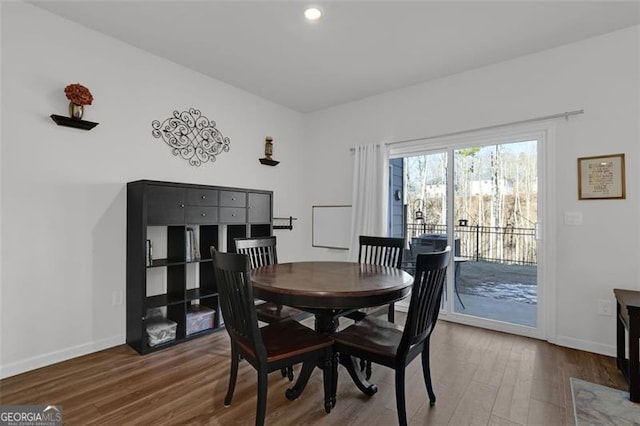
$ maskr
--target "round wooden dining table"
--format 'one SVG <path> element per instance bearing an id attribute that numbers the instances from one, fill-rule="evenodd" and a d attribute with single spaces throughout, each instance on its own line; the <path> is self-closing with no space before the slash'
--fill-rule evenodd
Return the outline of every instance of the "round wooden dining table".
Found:
<path id="1" fill-rule="evenodd" d="M 254 297 L 278 304 L 292 306 L 314 314 L 316 331 L 328 333 L 336 332 L 339 324 L 339 317 L 359 309 L 383 305 L 400 300 L 409 294 L 413 281 L 413 277 L 401 269 L 383 266 L 348 262 L 312 261 L 306 262 L 283 263 L 265 266 L 254 269 L 251 275 Z M 355 366 L 355 360 L 350 357 L 340 356 L 339 360 L 347 369 L 357 387 L 368 396 L 377 392 L 377 386 L 368 383 L 360 369 Z M 306 385 L 315 366 L 305 362 L 295 385 L 286 391 L 286 397 L 292 400 L 300 396 Z M 329 399 L 329 407 L 335 406 L 336 396 L 337 370 L 332 368 L 333 391 Z M 338 357 L 335 353 L 333 364 L 337 367 Z"/>
<path id="2" fill-rule="evenodd" d="M 255 297 L 264 300 L 284 305 L 292 306 L 316 314 L 316 330 L 322 332 L 333 332 L 337 329 L 339 317 L 354 310 L 388 304 L 404 298 L 409 294 L 414 278 L 402 269 L 384 266 L 346 262 L 324 261 L 284 263 L 265 266 L 254 269 L 251 276 Z"/>

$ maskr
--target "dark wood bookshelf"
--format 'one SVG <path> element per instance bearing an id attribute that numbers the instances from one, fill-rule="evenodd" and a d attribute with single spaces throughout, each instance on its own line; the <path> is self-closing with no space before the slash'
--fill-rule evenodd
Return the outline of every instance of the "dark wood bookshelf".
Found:
<path id="1" fill-rule="evenodd" d="M 234 238 L 240 237 L 272 235 L 272 205 L 273 193 L 269 191 L 144 180 L 127 183 L 127 343 L 141 354 L 157 351 L 222 329 L 217 287 L 213 271 L 210 248 L 215 247 L 220 250 L 234 251 Z M 148 310 L 160 308 L 166 319 L 176 323 L 176 335 L 174 340 L 152 346 L 148 343 L 147 326 L 150 320 Z M 188 309 L 193 303 L 208 307 L 215 311 L 213 328 L 187 335 L 187 317 Z M 164 270 L 166 293 L 148 295 L 147 274 L 151 271 Z M 201 259 L 191 260 L 187 254 L 188 227 L 192 229 Z M 152 239 L 152 247 L 166 247 L 166 253 L 160 253 L 161 257 L 154 259 L 147 265 L 146 246 L 147 239 Z M 148 235 L 149 227 L 160 227 L 164 230 Z M 152 238 L 166 234 L 166 240 L 153 242 Z M 227 245 L 221 247 L 223 240 Z M 187 281 L 195 279 L 195 283 Z"/>

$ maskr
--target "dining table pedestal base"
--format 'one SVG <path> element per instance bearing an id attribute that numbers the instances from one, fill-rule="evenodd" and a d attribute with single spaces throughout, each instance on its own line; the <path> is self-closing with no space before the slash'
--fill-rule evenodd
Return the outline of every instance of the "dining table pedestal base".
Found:
<path id="1" fill-rule="evenodd" d="M 368 396 L 372 396 L 379 390 L 375 384 L 371 384 L 367 381 L 363 372 L 359 366 L 358 360 L 354 357 L 346 355 L 340 354 L 339 357 L 340 364 L 345 366 L 353 381 L 361 392 Z M 336 389 L 334 389 L 332 393 L 336 393 Z"/>
<path id="2" fill-rule="evenodd" d="M 322 333 L 333 333 L 337 331 L 339 327 L 339 318 L 342 314 L 342 310 L 315 310 L 309 309 L 309 311 L 314 311 L 315 317 L 315 330 Z"/>
<path id="3" fill-rule="evenodd" d="M 325 374 L 324 382 L 325 392 L 324 408 L 326 413 L 330 413 L 331 409 L 336 406 L 337 375 L 338 354 L 333 354 L 327 357 L 319 363 L 307 362 L 303 363 L 298 379 L 292 388 L 286 389 L 285 394 L 286 398 L 290 400 L 295 400 L 302 394 L 308 382 L 313 371 L 316 367 L 320 368 Z"/>
<path id="4" fill-rule="evenodd" d="M 334 353 L 330 360 L 330 374 L 331 390 L 330 394 L 325 393 L 325 410 L 328 414 L 336 404 L 337 386 L 338 375 L 337 370 L 338 365 L 341 364 L 346 368 L 352 380 L 358 389 L 366 395 L 371 396 L 377 393 L 378 389 L 376 385 L 368 382 L 366 378 L 365 374 L 359 366 L 358 360 L 353 357 Z M 315 330 L 322 333 L 330 334 L 336 332 L 339 327 L 339 318 L 353 309 L 308 309 L 308 311 L 313 312 L 315 316 Z M 289 400 L 295 400 L 302 394 L 308 382 L 313 371 L 316 367 L 323 369 L 324 365 L 320 365 L 320 363 L 304 362 L 301 371 L 296 382 L 292 388 L 286 390 L 285 395 Z"/>
<path id="5" fill-rule="evenodd" d="M 401 269 L 387 266 L 348 262 L 312 261 L 274 264 L 258 267 L 252 271 L 251 278 L 255 297 L 273 303 L 294 307 L 315 314 L 315 331 L 332 335 L 339 329 L 339 318 L 364 308 L 385 306 L 405 298 L 410 292 L 414 277 Z M 325 371 L 325 411 L 329 412 L 336 405 L 337 381 L 337 368 L 339 364 L 344 365 L 357 387 L 367 396 L 375 395 L 379 388 L 368 382 L 358 364 L 354 358 L 333 353 L 319 362 L 308 362 L 303 365 L 297 381 L 292 388 L 286 391 L 286 397 L 291 400 L 298 398 L 302 393 L 308 382 L 313 371 L 317 367 Z"/>

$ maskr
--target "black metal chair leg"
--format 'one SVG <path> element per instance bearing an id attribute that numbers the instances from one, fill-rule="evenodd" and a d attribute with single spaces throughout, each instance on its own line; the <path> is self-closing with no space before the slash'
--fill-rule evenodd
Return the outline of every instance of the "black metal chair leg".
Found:
<path id="1" fill-rule="evenodd" d="M 389 305 L 388 314 L 388 321 L 394 323 L 395 321 L 395 305 L 394 303 L 390 303 Z"/>
<path id="2" fill-rule="evenodd" d="M 365 377 L 367 381 L 371 378 L 372 374 L 372 363 L 369 361 L 366 362 Z"/>
<path id="3" fill-rule="evenodd" d="M 287 377 L 290 382 L 293 382 L 294 379 L 293 366 L 289 366 L 288 368 L 287 366 Z"/>
<path id="4" fill-rule="evenodd" d="M 332 363 L 331 367 L 332 381 L 332 386 L 331 397 L 332 407 L 335 407 L 337 399 L 336 397 L 337 393 L 337 389 L 338 373 L 337 371 L 339 363 L 339 354 L 335 352 L 332 355 Z"/>
<path id="5" fill-rule="evenodd" d="M 256 413 L 256 426 L 263 426 L 265 421 L 267 398 L 267 372 L 265 365 L 264 368 L 258 369 L 258 382 L 257 387 L 258 393 L 258 397 Z"/>
<path id="6" fill-rule="evenodd" d="M 360 365 L 360 369 L 365 375 L 366 380 L 370 380 L 372 373 L 372 366 L 371 362 L 363 359 L 360 359 L 359 363 Z"/>
<path id="7" fill-rule="evenodd" d="M 288 378 L 289 381 L 292 382 L 294 378 L 293 368 L 292 366 L 288 366 L 281 369 L 281 373 L 283 378 Z"/>
<path id="8" fill-rule="evenodd" d="M 224 400 L 224 406 L 230 406 L 231 404 L 233 395 L 235 388 L 237 378 L 238 366 L 239 361 L 240 357 L 235 348 L 232 344 L 231 353 L 231 366 L 229 382 L 228 386 L 228 390 Z"/>
<path id="9" fill-rule="evenodd" d="M 332 365 L 333 361 L 332 352 L 329 348 L 329 350 L 325 351 L 325 356 L 322 362 L 323 377 L 324 397 L 324 406 L 326 414 L 330 412 L 334 405 L 332 401 L 333 385 L 333 379 L 332 375 L 333 371 Z"/>
<path id="10" fill-rule="evenodd" d="M 430 370 L 429 349 L 429 345 L 427 341 L 421 355 L 422 359 L 422 366 L 424 379 L 426 386 L 430 402 L 430 406 L 435 405 L 436 399 L 435 394 L 433 390 Z"/>
<path id="11" fill-rule="evenodd" d="M 405 368 L 396 368 L 395 373 L 396 401 L 398 417 L 398 422 L 400 426 L 406 426 L 407 424 L 406 416 L 405 393 Z"/>

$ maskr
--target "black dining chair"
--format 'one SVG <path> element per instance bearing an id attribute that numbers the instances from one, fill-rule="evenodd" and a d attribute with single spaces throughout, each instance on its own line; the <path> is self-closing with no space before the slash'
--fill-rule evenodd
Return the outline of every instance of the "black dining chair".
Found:
<path id="1" fill-rule="evenodd" d="M 409 308 L 404 328 L 379 318 L 369 316 L 339 332 L 331 334 L 335 342 L 334 350 L 340 353 L 340 358 L 352 356 L 391 368 L 395 370 L 395 385 L 398 420 L 400 425 L 406 425 L 405 388 L 405 368 L 416 356 L 421 355 L 424 379 L 431 406 L 435 405 L 436 399 L 431 380 L 429 354 L 429 342 L 439 314 L 444 283 L 450 256 L 450 246 L 443 251 L 417 255 L 416 270 Z M 344 363 L 356 383 L 360 383 L 356 378 L 358 374 L 351 363 Z M 361 391 L 368 395 L 372 394 L 371 389 L 360 387 Z"/>
<path id="2" fill-rule="evenodd" d="M 277 263 L 277 252 L 276 245 L 277 241 L 275 236 L 267 236 L 265 237 L 260 237 L 238 238 L 234 239 L 236 251 L 237 253 L 248 255 L 252 269 Z M 289 318 L 301 319 L 305 316 L 304 312 L 291 307 L 269 302 L 261 301 L 256 302 L 256 309 L 258 320 L 270 324 Z M 290 366 L 282 370 L 283 377 L 287 377 L 292 382 L 294 378 L 293 370 Z"/>
<path id="3" fill-rule="evenodd" d="M 359 248 L 358 261 L 362 264 L 372 264 L 397 268 L 401 268 L 405 242 L 404 238 L 375 237 L 373 236 L 359 236 Z M 395 308 L 394 303 L 381 307 L 373 308 L 362 311 L 368 316 L 376 316 L 386 311 L 389 322 L 394 322 L 395 318 Z"/>
<path id="4" fill-rule="evenodd" d="M 241 254 L 225 253 L 219 252 L 211 247 L 215 278 L 218 288 L 220 305 L 225 322 L 225 327 L 231 339 L 231 367 L 228 391 L 224 400 L 225 407 L 231 405 L 237 377 L 239 360 L 245 359 L 258 371 L 256 425 L 264 425 L 267 397 L 267 376 L 270 372 L 299 363 L 306 362 L 322 366 L 324 374 L 325 409 L 327 413 L 331 410 L 332 379 L 336 363 L 332 361 L 332 339 L 306 327 L 290 318 L 259 328 L 251 281 L 251 266 L 249 256 Z"/>
<path id="5" fill-rule="evenodd" d="M 245 254 L 249 256 L 252 269 L 278 263 L 276 245 L 277 241 L 275 236 L 268 236 L 266 237 L 260 237 L 238 238 L 234 239 L 236 252 L 240 254 Z M 301 320 L 307 313 L 294 308 L 269 302 L 260 301 L 257 305 L 256 309 L 259 320 L 266 323 L 273 323 L 291 317 Z"/>
<path id="6" fill-rule="evenodd" d="M 370 264 L 400 268 L 402 264 L 403 253 L 405 248 L 405 240 L 401 238 L 366 236 L 359 236 L 359 247 L 358 260 L 360 264 Z M 386 312 L 389 323 L 395 321 L 395 304 L 391 303 L 384 306 L 361 309 L 350 313 L 345 316 L 356 321 L 360 321 L 367 316 L 378 316 Z M 371 363 L 361 359 L 360 363 L 361 369 L 366 372 L 366 378 L 369 379 L 372 373 Z"/>

